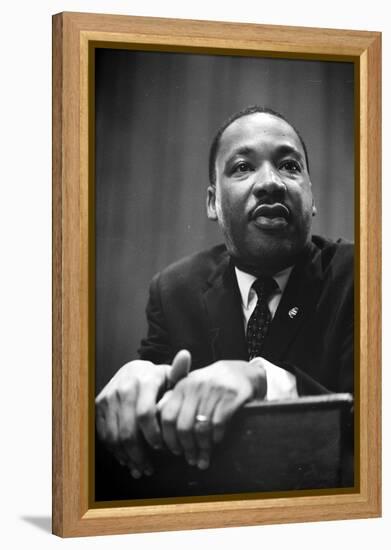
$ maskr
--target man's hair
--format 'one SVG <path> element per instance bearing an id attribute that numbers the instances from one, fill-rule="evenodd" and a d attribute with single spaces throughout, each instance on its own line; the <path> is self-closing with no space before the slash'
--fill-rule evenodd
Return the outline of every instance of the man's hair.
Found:
<path id="1" fill-rule="evenodd" d="M 269 114 L 281 119 L 291 126 L 297 135 L 300 141 L 304 151 L 306 164 L 309 173 L 309 162 L 307 150 L 305 143 L 299 132 L 283 115 L 276 111 L 265 106 L 253 105 L 233 114 L 218 130 L 211 145 L 209 155 L 209 177 L 210 183 L 214 186 L 216 182 L 216 169 L 215 165 L 218 152 L 222 135 L 224 132 L 233 122 L 242 117 L 256 113 L 264 113 Z"/>

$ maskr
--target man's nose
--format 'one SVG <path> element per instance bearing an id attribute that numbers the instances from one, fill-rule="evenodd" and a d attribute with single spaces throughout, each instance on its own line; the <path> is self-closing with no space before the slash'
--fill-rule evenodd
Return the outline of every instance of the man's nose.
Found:
<path id="1" fill-rule="evenodd" d="M 277 193 L 281 194 L 285 193 L 286 189 L 285 184 L 279 174 L 277 169 L 270 163 L 266 163 L 255 173 L 255 180 L 253 188 L 253 192 L 256 194 L 260 194 L 264 193 L 269 194 Z"/>

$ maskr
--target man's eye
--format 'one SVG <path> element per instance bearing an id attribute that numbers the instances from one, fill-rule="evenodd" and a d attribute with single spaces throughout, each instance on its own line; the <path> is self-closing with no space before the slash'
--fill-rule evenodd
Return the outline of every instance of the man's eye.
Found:
<path id="1" fill-rule="evenodd" d="M 288 161 L 283 161 L 280 165 L 280 169 L 291 172 L 301 172 L 302 170 L 300 165 L 297 161 L 293 160 L 286 160 Z"/>
<path id="2" fill-rule="evenodd" d="M 241 161 L 234 166 L 232 172 L 235 173 L 245 173 L 251 170 L 251 167 L 247 162 Z"/>

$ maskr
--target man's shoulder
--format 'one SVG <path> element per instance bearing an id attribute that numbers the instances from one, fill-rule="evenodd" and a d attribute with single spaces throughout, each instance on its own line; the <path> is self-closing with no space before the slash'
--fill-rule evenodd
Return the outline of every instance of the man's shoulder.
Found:
<path id="1" fill-rule="evenodd" d="M 337 254 L 343 256 L 349 257 L 353 257 L 354 253 L 354 243 L 350 241 L 343 238 L 339 238 L 335 240 L 322 236 L 317 235 L 313 235 L 312 242 L 321 253 L 325 255 L 330 255 L 331 257 Z"/>
<path id="2" fill-rule="evenodd" d="M 332 249 L 339 249 L 352 252 L 354 249 L 354 244 L 353 242 L 341 237 L 336 239 L 332 239 L 328 237 L 317 235 L 312 235 L 312 242 L 320 249 L 325 249 L 323 250 Z"/>
<path id="3" fill-rule="evenodd" d="M 312 238 L 315 255 L 319 254 L 323 271 L 326 272 L 331 269 L 332 269 L 334 273 L 337 268 L 339 272 L 344 273 L 342 272 L 353 274 L 354 256 L 354 243 L 343 238 L 339 238 L 335 240 L 315 235 Z"/>
<path id="4" fill-rule="evenodd" d="M 204 278 L 214 273 L 214 271 L 222 266 L 227 264 L 229 257 L 226 248 L 224 244 L 220 244 L 208 249 L 187 256 L 171 264 L 162 271 L 161 275 L 165 277 L 184 277 L 191 276 L 192 278 L 199 277 Z"/>
<path id="5" fill-rule="evenodd" d="M 162 284 L 173 284 L 177 285 L 182 283 L 186 283 L 190 281 L 194 284 L 203 284 L 205 283 L 228 265 L 229 257 L 225 245 L 221 244 L 200 252 L 195 253 L 185 257 L 171 264 L 162 270 L 157 276 Z"/>

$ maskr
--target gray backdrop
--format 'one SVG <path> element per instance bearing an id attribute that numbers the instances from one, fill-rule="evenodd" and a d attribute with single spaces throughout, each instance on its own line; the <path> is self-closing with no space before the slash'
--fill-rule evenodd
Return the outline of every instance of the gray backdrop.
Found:
<path id="1" fill-rule="evenodd" d="M 156 272 L 177 259 L 221 241 L 217 225 L 207 220 L 205 208 L 206 189 L 208 184 L 208 151 L 211 140 L 220 124 L 234 112 L 252 104 L 266 105 L 284 114 L 299 130 L 307 145 L 310 161 L 310 171 L 318 213 L 314 223 L 314 232 L 335 238 L 340 236 L 354 240 L 354 92 L 353 63 L 288 60 L 98 49 L 96 56 L 96 387 L 98 391 L 122 364 L 136 357 L 139 342 L 146 329 L 144 313 L 150 279 Z"/>

